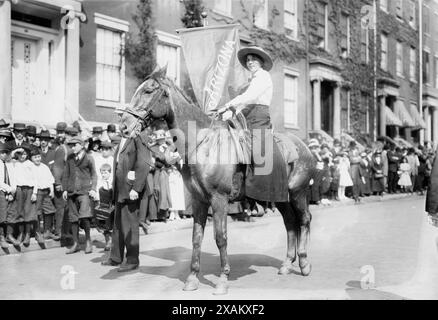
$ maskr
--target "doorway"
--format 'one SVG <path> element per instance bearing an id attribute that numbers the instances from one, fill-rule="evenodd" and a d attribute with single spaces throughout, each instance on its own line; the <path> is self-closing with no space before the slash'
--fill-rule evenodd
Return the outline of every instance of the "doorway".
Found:
<path id="1" fill-rule="evenodd" d="M 37 92 L 37 87 L 38 81 L 41 81 L 38 76 L 37 71 L 38 44 L 36 40 L 14 36 L 13 35 L 11 43 L 12 84 L 12 119 L 32 119 Z"/>
<path id="2" fill-rule="evenodd" d="M 321 84 L 321 129 L 327 133 L 331 136 L 333 136 L 333 128 L 334 106 L 334 93 L 333 87 L 331 83 L 327 81 L 323 81 Z"/>

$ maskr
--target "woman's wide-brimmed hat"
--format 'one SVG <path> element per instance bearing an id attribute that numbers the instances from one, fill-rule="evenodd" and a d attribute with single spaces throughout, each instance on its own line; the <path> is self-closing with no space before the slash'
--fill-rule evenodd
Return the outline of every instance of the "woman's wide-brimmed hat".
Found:
<path id="1" fill-rule="evenodd" d="M 313 148 L 320 147 L 320 144 L 318 140 L 316 139 L 310 139 L 308 146 L 309 148 Z"/>
<path id="2" fill-rule="evenodd" d="M 250 55 L 255 55 L 259 57 L 262 60 L 263 64 L 262 68 L 267 71 L 271 70 L 273 66 L 273 62 L 271 58 L 268 53 L 261 48 L 256 46 L 249 46 L 251 47 L 246 47 L 239 50 L 238 53 L 238 58 L 243 67 L 247 69 L 246 61 L 247 55 L 252 54 Z"/>

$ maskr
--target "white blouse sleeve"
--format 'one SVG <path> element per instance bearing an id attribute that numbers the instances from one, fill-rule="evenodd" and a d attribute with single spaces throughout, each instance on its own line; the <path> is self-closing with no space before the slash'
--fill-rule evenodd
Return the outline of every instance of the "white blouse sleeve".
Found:
<path id="1" fill-rule="evenodd" d="M 258 72 L 255 76 L 251 81 L 246 91 L 242 94 L 236 97 L 227 104 L 238 107 L 254 103 L 255 101 L 269 89 L 271 81 L 268 77 L 270 77 L 269 73 Z"/>

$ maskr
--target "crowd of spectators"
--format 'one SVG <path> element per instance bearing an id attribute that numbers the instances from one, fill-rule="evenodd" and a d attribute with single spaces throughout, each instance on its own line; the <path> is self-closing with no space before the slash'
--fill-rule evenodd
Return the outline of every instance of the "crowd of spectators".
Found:
<path id="1" fill-rule="evenodd" d="M 105 129 L 99 125 L 89 130 L 82 130 L 78 121 L 69 126 L 64 122 L 58 122 L 53 130 L 20 123 L 10 124 L 0 118 L 0 248 L 7 249 L 10 243 L 14 246 L 29 246 L 33 236 L 43 249 L 47 240 L 52 239 L 69 248 L 67 254 L 79 251 L 78 245 L 79 229 L 84 229 L 86 242 L 85 253 L 92 252 L 90 229 L 95 228 L 105 235 L 105 250 L 110 251 L 113 207 L 113 179 L 114 153 L 122 138 L 115 124 L 109 124 Z M 185 206 L 185 192 L 179 168 L 181 161 L 179 154 L 172 149 L 173 143 L 168 131 L 158 128 L 150 133 L 150 146 L 153 156 L 153 160 L 148 178 L 148 187 L 141 196 L 141 206 L 139 214 L 140 225 L 146 234 L 152 221 L 167 221 L 186 217 Z"/>
<path id="2" fill-rule="evenodd" d="M 309 192 L 309 200 L 311 204 L 328 205 L 335 201 L 343 201 L 349 198 L 354 199 L 355 203 L 359 203 L 362 198 L 374 195 L 381 197 L 385 194 L 406 193 L 423 195 L 429 186 L 431 173 L 435 152 L 430 145 L 414 147 L 402 147 L 382 141 L 378 142 L 374 148 L 364 148 L 360 152 L 358 144 L 354 141 L 350 141 L 348 145 L 342 145 L 341 141 L 335 139 L 332 145 L 321 143 L 316 139 L 310 139 L 308 146 L 317 162 L 316 174 L 311 181 L 311 186 Z"/>

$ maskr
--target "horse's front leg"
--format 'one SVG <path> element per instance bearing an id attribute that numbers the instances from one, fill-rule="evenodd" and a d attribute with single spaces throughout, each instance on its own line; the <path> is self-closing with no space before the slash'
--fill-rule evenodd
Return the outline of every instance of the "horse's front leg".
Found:
<path id="1" fill-rule="evenodd" d="M 192 202 L 194 222 L 193 227 L 192 243 L 193 247 L 192 251 L 191 268 L 191 272 L 186 280 L 185 285 L 183 289 L 185 291 L 193 291 L 198 289 L 199 285 L 199 281 L 198 276 L 200 269 L 200 263 L 201 247 L 204 235 L 205 226 L 208 212 L 208 205 L 201 202 L 199 200 L 193 199 Z"/>
<path id="2" fill-rule="evenodd" d="M 212 204 L 213 213 L 214 231 L 216 243 L 220 253 L 221 267 L 221 273 L 214 294 L 219 295 L 227 294 L 228 290 L 228 277 L 230 273 L 230 266 L 228 257 L 227 252 L 227 226 L 228 202 L 228 197 L 221 195 L 217 195 L 213 197 Z"/>
<path id="3" fill-rule="evenodd" d="M 296 258 L 297 236 L 296 228 L 297 230 L 296 221 L 292 207 L 290 203 L 277 203 L 276 206 L 282 215 L 285 226 L 287 233 L 287 254 L 286 258 L 281 267 L 278 274 L 285 275 L 289 274 L 293 272 L 293 268 L 292 264 L 295 262 Z"/>

